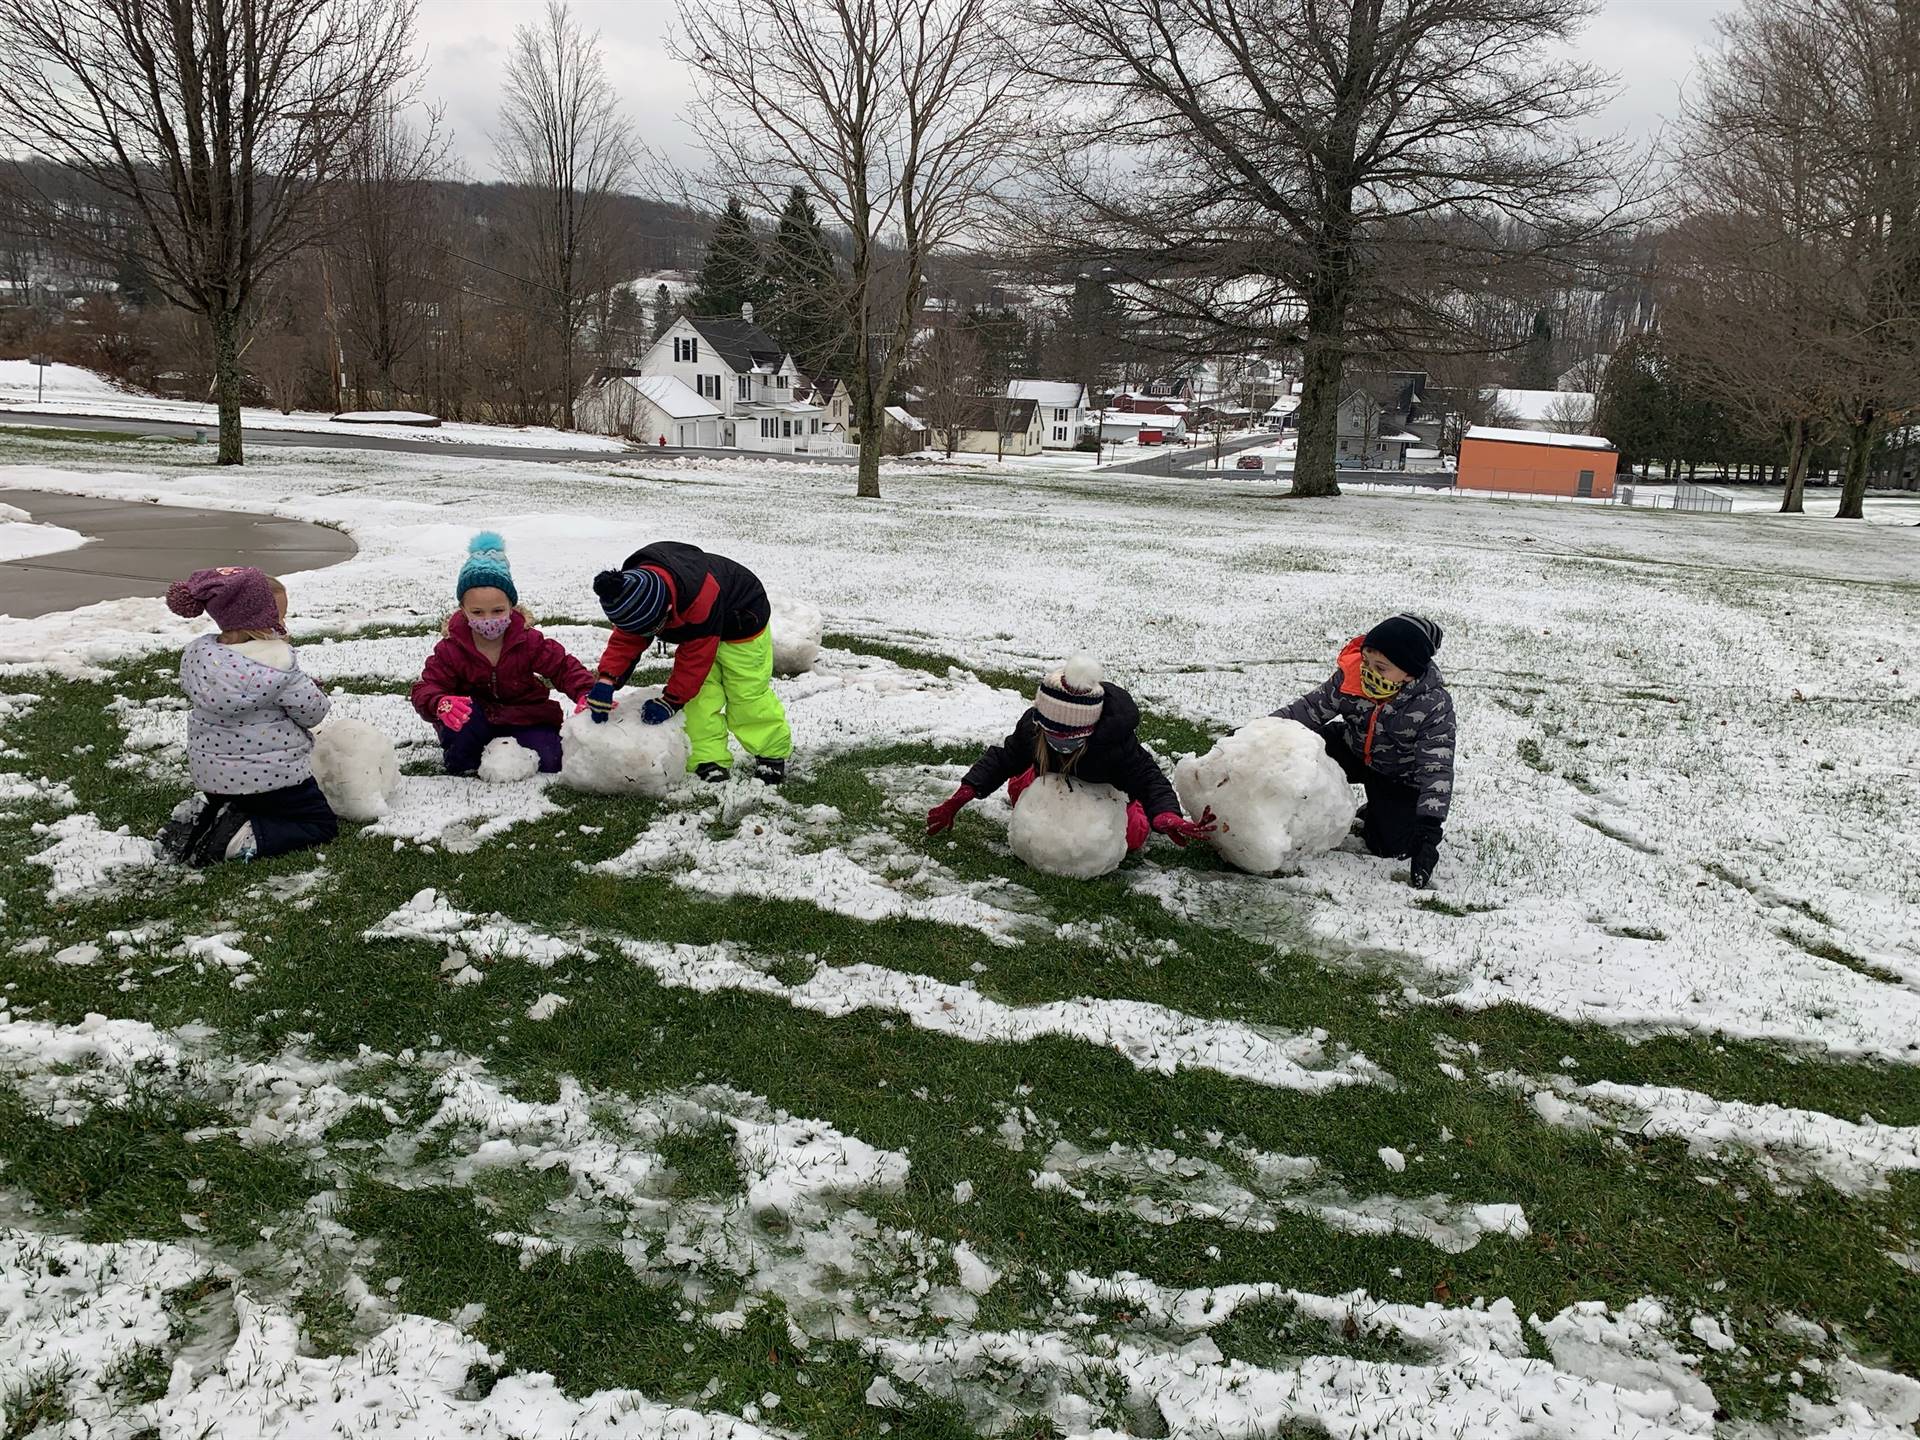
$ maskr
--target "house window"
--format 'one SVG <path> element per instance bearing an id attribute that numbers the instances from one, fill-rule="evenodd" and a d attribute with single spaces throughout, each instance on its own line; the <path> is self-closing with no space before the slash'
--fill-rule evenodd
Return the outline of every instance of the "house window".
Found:
<path id="1" fill-rule="evenodd" d="M 1056 425 L 1053 430 L 1053 439 L 1057 441 L 1065 441 L 1067 438 L 1067 427 L 1060 425 Z"/>
<path id="2" fill-rule="evenodd" d="M 750 376 L 742 375 L 737 378 L 737 398 L 744 400 L 750 398 L 751 383 Z"/>
<path id="3" fill-rule="evenodd" d="M 778 389 L 785 390 L 789 388 L 789 377 L 785 374 L 781 374 L 776 377 L 776 385 Z"/>
<path id="4" fill-rule="evenodd" d="M 674 337 L 674 358 L 676 362 L 698 363 L 699 357 L 698 339 L 691 337 Z"/>
<path id="5" fill-rule="evenodd" d="M 698 393 L 704 398 L 718 400 L 720 396 L 720 387 L 721 381 L 719 375 L 697 375 L 696 380 Z"/>
<path id="6" fill-rule="evenodd" d="M 1054 420 L 1060 422 L 1065 422 L 1068 418 L 1068 410 L 1064 408 L 1056 408 L 1054 412 Z M 1056 436 L 1056 438 L 1065 438 L 1063 433 Z"/>
<path id="7" fill-rule="evenodd" d="M 782 427 L 782 438 L 792 438 L 792 422 L 784 419 L 781 423 Z"/>
<path id="8" fill-rule="evenodd" d="M 760 433 L 762 438 L 775 438 L 775 420 L 770 417 L 763 417 L 760 421 Z"/>
<path id="9" fill-rule="evenodd" d="M 810 420 L 810 434 L 819 434 L 820 424 L 819 419 L 815 418 Z"/>

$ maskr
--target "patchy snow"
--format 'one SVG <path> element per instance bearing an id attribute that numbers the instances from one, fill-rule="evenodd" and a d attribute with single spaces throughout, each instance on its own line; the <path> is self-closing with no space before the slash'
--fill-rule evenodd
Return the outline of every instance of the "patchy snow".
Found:
<path id="1" fill-rule="evenodd" d="M 0 506 L 0 516 L 0 563 L 21 560 L 78 548 L 87 543 L 87 537 L 81 533 L 66 527 L 32 522 L 16 507 Z"/>
<path id="2" fill-rule="evenodd" d="M 1148 1002 L 1083 998 L 1016 1007 L 984 997 L 973 989 L 867 964 L 819 965 L 808 979 L 793 986 L 735 956 L 729 948 L 622 941 L 620 947 L 664 984 L 706 992 L 736 990 L 778 998 L 795 1007 L 835 1016 L 871 1009 L 902 1015 L 918 1028 L 978 1043 L 1021 1043 L 1048 1036 L 1074 1037 L 1113 1050 L 1141 1070 L 1169 1074 L 1181 1069 L 1204 1069 L 1266 1085 L 1315 1093 L 1351 1084 L 1374 1083 L 1382 1073 L 1363 1056 L 1335 1044 L 1330 1055 L 1327 1031 L 1287 1034 L 1237 1022 L 1201 1019 Z"/>
<path id="3" fill-rule="evenodd" d="M 713 817 L 703 809 L 671 814 L 653 823 L 623 854 L 590 867 L 594 873 L 623 877 L 653 871 L 669 874 L 677 887 L 719 898 L 739 896 L 796 900 L 870 922 L 904 918 L 972 928 L 1007 946 L 1036 924 L 1034 915 L 1010 908 L 1004 903 L 1030 897 L 1004 882 L 962 883 L 934 861 L 899 844 L 883 833 L 870 833 L 844 844 L 817 844 L 841 818 L 830 806 L 800 812 L 758 786 L 746 791 L 748 807 L 721 820 L 734 828 L 718 838 L 712 832 Z"/>
<path id="4" fill-rule="evenodd" d="M 1488 1082 L 1529 1095 L 1532 1108 L 1545 1122 L 1573 1129 L 1611 1128 L 1643 1138 L 1680 1138 L 1696 1154 L 1711 1156 L 1728 1149 L 1755 1156 L 1774 1174 L 1798 1177 L 1815 1176 L 1838 1189 L 1852 1193 L 1886 1189 L 1890 1175 L 1920 1169 L 1920 1127 L 1876 1124 L 1865 1115 L 1857 1122 L 1812 1110 L 1725 1100 L 1678 1087 L 1598 1082 L 1580 1086 L 1564 1075 L 1541 1081 L 1507 1071 L 1488 1074 Z"/>
<path id="5" fill-rule="evenodd" d="M 1251 1232 L 1274 1231 L 1282 1213 L 1310 1216 L 1340 1232 L 1365 1235 L 1398 1234 L 1420 1239 L 1447 1253 L 1463 1253 L 1488 1236 L 1523 1238 L 1531 1232 L 1519 1205 L 1507 1203 L 1458 1203 L 1445 1196 L 1355 1195 L 1343 1187 L 1318 1180 L 1318 1160 L 1250 1151 L 1240 1155 L 1253 1179 L 1248 1184 L 1235 1179 L 1221 1163 L 1203 1157 L 1113 1143 L 1105 1150 L 1085 1151 L 1062 1139 L 1054 1143 L 1032 1178 L 1036 1190 L 1066 1194 L 1091 1214 L 1128 1214 L 1149 1224 L 1172 1225 L 1191 1220 L 1214 1221 Z"/>
<path id="6" fill-rule="evenodd" d="M 503 959 L 521 960 L 541 968 L 550 968 L 560 960 L 586 953 L 581 944 L 536 930 L 497 913 L 482 915 L 458 909 L 434 888 L 428 887 L 364 932 L 367 939 L 417 940 L 445 946 L 450 959 L 473 957 L 485 962 Z"/>
<path id="7" fill-rule="evenodd" d="M 114 888 L 130 873 L 160 865 L 160 852 L 151 840 L 131 835 L 126 827 L 107 831 L 91 813 L 72 814 L 50 824 L 34 823 L 31 833 L 50 841 L 46 848 L 28 857 L 30 863 L 48 868 L 51 874 L 47 897 L 51 904 L 93 897 Z"/>

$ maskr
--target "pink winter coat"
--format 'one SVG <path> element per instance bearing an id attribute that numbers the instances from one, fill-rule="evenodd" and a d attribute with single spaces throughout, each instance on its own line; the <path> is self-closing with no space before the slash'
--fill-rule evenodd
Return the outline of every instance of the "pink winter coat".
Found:
<path id="1" fill-rule="evenodd" d="M 464 613 L 455 613 L 448 623 L 448 633 L 435 648 L 410 696 L 415 710 L 430 723 L 437 723 L 436 706 L 444 696 L 470 697 L 489 723 L 496 726 L 560 726 L 564 715 L 549 691 L 557 687 L 576 703 L 593 684 L 592 676 L 557 642 L 546 637 L 516 611 L 504 638 L 497 666 L 478 651 Z"/>

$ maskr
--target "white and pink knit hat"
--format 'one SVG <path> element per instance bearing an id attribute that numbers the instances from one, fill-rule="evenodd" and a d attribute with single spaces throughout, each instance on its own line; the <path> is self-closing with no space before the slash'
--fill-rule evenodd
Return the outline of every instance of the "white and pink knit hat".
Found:
<path id="1" fill-rule="evenodd" d="M 1083 739 L 1091 735 L 1102 715 L 1105 698 L 1101 665 L 1090 656 L 1079 655 L 1069 659 L 1063 667 L 1044 675 L 1035 694 L 1034 706 L 1042 727 L 1054 738 L 1064 740 Z"/>

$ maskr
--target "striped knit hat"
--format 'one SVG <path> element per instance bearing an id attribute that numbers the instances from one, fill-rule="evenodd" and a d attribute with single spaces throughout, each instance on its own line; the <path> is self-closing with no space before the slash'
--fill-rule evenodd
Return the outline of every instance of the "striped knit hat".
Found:
<path id="1" fill-rule="evenodd" d="M 1081 655 L 1072 658 L 1061 668 L 1044 676 L 1035 694 L 1034 707 L 1050 741 L 1083 741 L 1092 734 L 1102 715 L 1105 699 L 1101 666 L 1092 657 Z"/>
<path id="2" fill-rule="evenodd" d="M 669 605 L 668 587 L 662 576 L 651 568 L 603 571 L 595 576 L 593 587 L 608 618 L 617 629 L 635 634 L 652 634 L 658 630 L 666 618 Z"/>

